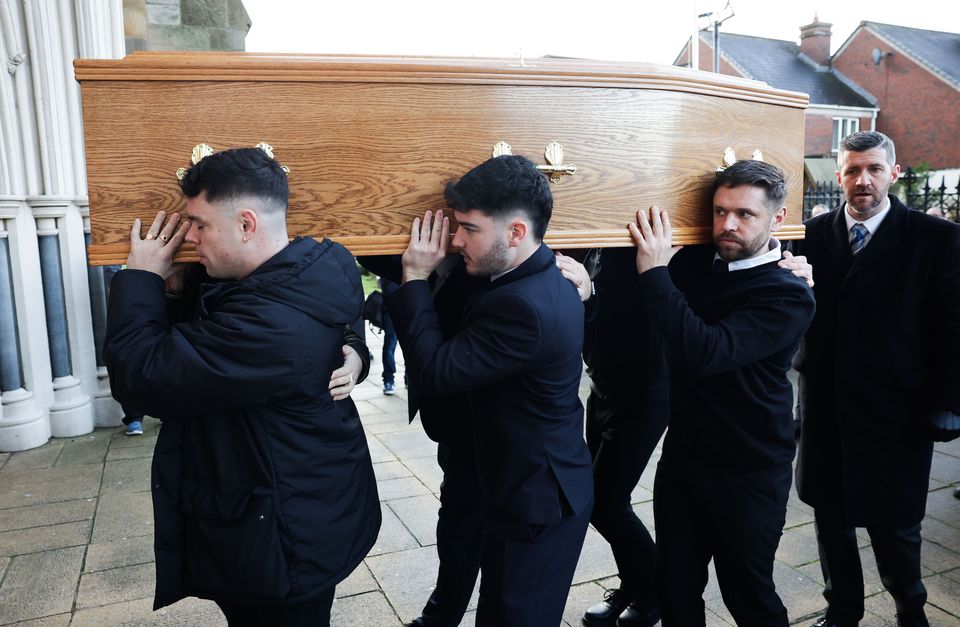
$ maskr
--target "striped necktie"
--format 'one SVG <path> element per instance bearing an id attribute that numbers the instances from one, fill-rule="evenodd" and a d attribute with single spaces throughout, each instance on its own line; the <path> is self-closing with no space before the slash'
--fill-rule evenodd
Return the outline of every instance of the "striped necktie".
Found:
<path id="1" fill-rule="evenodd" d="M 850 243 L 851 249 L 851 253 L 854 255 L 858 254 L 864 247 L 866 243 L 866 238 L 869 233 L 868 229 L 861 223 L 857 223 L 852 226 L 850 230 L 853 235 L 853 238 Z"/>

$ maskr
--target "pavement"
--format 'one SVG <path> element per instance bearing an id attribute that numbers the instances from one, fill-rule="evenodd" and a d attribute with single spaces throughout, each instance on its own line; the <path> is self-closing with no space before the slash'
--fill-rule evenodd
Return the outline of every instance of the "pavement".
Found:
<path id="1" fill-rule="evenodd" d="M 138 625 L 227 625 L 215 604 L 192 598 L 152 613 L 154 577 L 152 542 L 153 526 L 149 485 L 150 461 L 160 424 L 148 417 L 143 436 L 125 437 L 120 428 L 102 429 L 81 437 L 52 440 L 40 448 L 0 456 L 0 624 L 36 627 Z M 402 356 L 398 348 L 397 394 L 384 397 L 381 387 L 380 336 L 368 333 L 368 342 L 376 357 L 369 378 L 352 393 L 361 414 L 378 481 L 384 523 L 376 544 L 356 571 L 337 587 L 332 625 L 395 627 L 415 618 L 433 588 L 437 564 L 435 530 L 441 473 L 435 461 L 436 445 L 425 436 L 418 421 L 408 425 Z M 926 609 L 932 625 L 960 625 L 960 501 L 952 496 L 954 485 L 960 483 L 960 442 L 936 445 L 923 527 L 922 569 L 930 600 Z M 811 625 L 825 606 L 811 510 L 792 494 L 775 565 L 775 581 L 793 624 Z M 578 626 L 583 611 L 602 598 L 605 590 L 619 585 L 609 545 L 590 527 L 566 605 L 563 625 Z M 866 615 L 862 626 L 895 625 L 893 601 L 882 588 L 866 534 L 859 530 L 865 575 Z M 653 530 L 652 488 L 659 446 L 631 498 L 640 518 Z M 712 574 L 704 596 L 708 626 L 733 624 Z M 476 591 L 462 625 L 474 626 Z M 580 389 L 584 400 L 588 390 L 585 376 Z"/>

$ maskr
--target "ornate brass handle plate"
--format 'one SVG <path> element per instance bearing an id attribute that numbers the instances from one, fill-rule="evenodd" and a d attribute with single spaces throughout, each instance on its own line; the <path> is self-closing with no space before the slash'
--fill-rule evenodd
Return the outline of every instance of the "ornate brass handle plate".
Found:
<path id="1" fill-rule="evenodd" d="M 569 176 L 574 174 L 577 168 L 575 164 L 563 164 L 564 153 L 562 145 L 555 141 L 551 141 L 545 148 L 544 155 L 547 165 L 537 165 L 537 168 L 548 176 L 553 183 L 559 183 L 563 176 Z M 495 157 L 512 154 L 512 149 L 510 145 L 503 140 L 493 146 L 492 156 Z"/>

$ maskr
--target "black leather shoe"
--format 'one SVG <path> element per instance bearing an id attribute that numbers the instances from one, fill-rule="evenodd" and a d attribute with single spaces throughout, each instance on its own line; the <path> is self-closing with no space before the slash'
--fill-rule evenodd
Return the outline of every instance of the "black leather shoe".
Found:
<path id="1" fill-rule="evenodd" d="M 582 624 L 588 627 L 613 627 L 618 624 L 618 619 L 631 602 L 633 596 L 629 592 L 619 589 L 611 589 L 606 592 L 603 601 L 589 608 L 582 617 Z"/>
<path id="2" fill-rule="evenodd" d="M 405 624 L 405 627 L 424 627 L 426 624 L 422 617 L 418 617 L 409 623 Z"/>
<path id="3" fill-rule="evenodd" d="M 825 617 L 823 617 L 813 624 L 811 627 L 857 627 L 857 623 L 841 623 L 830 620 Z"/>
<path id="4" fill-rule="evenodd" d="M 929 622 L 922 610 L 919 615 L 914 615 L 908 616 L 897 614 L 897 627 L 929 627 Z"/>
<path id="5" fill-rule="evenodd" d="M 628 606 L 620 615 L 616 622 L 616 627 L 653 627 L 660 619 L 659 611 L 655 609 L 640 607 L 637 602 L 632 602 Z"/>

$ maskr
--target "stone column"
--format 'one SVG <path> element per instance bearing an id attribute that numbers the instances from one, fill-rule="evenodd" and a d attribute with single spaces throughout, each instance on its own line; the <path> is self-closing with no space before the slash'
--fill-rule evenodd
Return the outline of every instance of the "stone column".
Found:
<path id="1" fill-rule="evenodd" d="M 0 0 L 0 116 L 0 221 L 4 243 L 0 252 L 7 280 L 0 278 L 0 302 L 5 305 L 3 328 L 0 332 L 0 355 L 2 374 L 0 385 L 0 451 L 18 451 L 42 445 L 51 435 L 47 412 L 52 398 L 52 387 L 41 284 L 38 246 L 35 223 L 26 199 L 28 190 L 39 190 L 39 168 L 34 105 L 24 18 L 18 0 Z"/>

